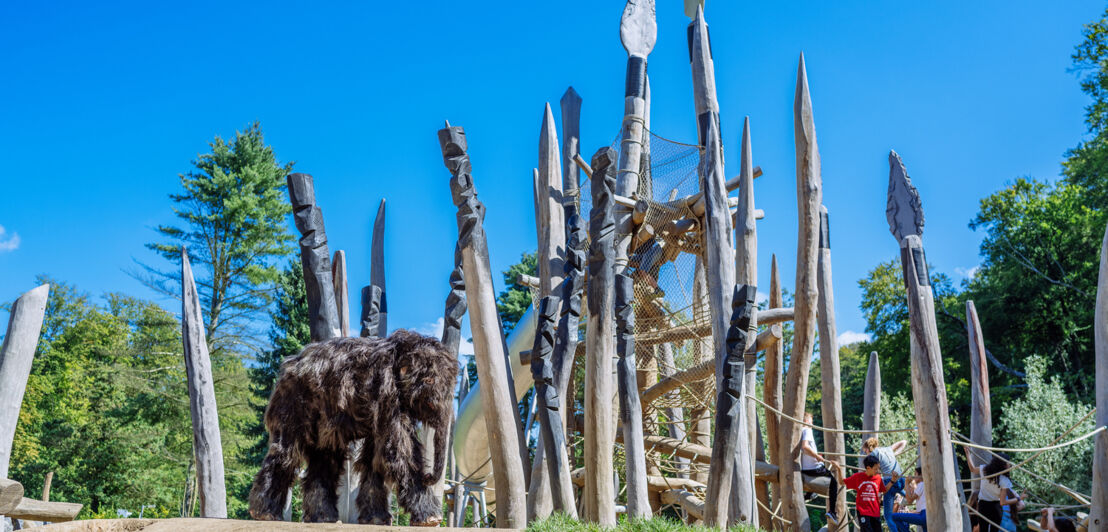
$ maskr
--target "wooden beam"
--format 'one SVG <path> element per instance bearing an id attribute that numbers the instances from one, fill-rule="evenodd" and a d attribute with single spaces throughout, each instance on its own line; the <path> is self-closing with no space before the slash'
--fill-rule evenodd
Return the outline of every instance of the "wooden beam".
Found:
<path id="1" fill-rule="evenodd" d="M 186 247 L 182 246 L 181 252 L 182 272 L 182 334 L 193 434 L 193 449 L 196 462 L 197 482 L 200 499 L 200 517 L 227 518 L 224 466 L 219 422 L 210 357 L 205 337 L 200 300 L 196 289 Z"/>
<path id="2" fill-rule="evenodd" d="M 784 346 L 782 342 L 776 342 L 767 349 L 764 358 L 763 401 L 775 409 L 780 411 L 782 407 L 782 387 L 784 356 Z M 768 460 L 775 463 L 780 459 L 779 431 L 777 415 L 767 412 L 765 419 L 765 426 Z M 782 308 L 783 300 L 776 257 L 775 253 L 771 258 L 771 272 L 769 298 L 769 304 L 770 310 Z M 770 508 L 777 508 L 780 497 L 780 489 L 775 489 L 772 493 Z M 766 522 L 767 527 L 772 523 Z"/>
<path id="3" fill-rule="evenodd" d="M 783 412 L 799 420 L 803 414 L 815 334 L 818 291 L 817 278 L 819 219 L 819 209 L 822 199 L 820 160 L 803 55 L 801 54 L 798 68 L 797 85 L 794 102 L 794 136 L 796 159 L 796 183 L 798 210 L 798 226 L 794 332 L 792 349 L 783 400 Z M 779 442 L 782 455 L 779 459 L 780 470 L 781 506 L 784 519 L 791 522 L 794 530 L 807 532 L 812 528 L 804 504 L 801 474 L 797 465 L 801 425 L 783 417 L 779 421 Z"/>
<path id="4" fill-rule="evenodd" d="M 1102 244 L 1094 322 L 1095 363 L 1096 425 L 1102 427 L 1108 425 L 1108 230 L 1107 228 Z M 1102 432 L 1096 436 L 1092 480 L 1090 530 L 1102 530 L 1108 527 L 1108 432 Z"/>
<path id="5" fill-rule="evenodd" d="M 495 298 L 486 237 L 481 214 L 485 207 L 477 200 L 464 130 L 460 127 L 452 127 L 448 125 L 437 133 L 445 165 L 452 175 L 450 185 L 454 204 L 458 209 L 457 218 L 463 269 L 482 399 L 485 406 L 485 420 L 489 443 L 497 501 L 496 524 L 502 528 L 523 528 L 526 524 L 526 482 L 520 450 L 521 442 L 510 368 L 507 364 L 504 344 L 495 305 Z"/>
<path id="6" fill-rule="evenodd" d="M 302 236 L 299 241 L 309 315 L 309 324 L 312 342 L 337 337 L 341 334 L 333 284 L 330 257 L 321 209 L 316 205 L 314 193 L 314 182 L 311 175 L 303 173 L 293 173 L 287 177 L 288 190 L 296 227 Z"/>
<path id="7" fill-rule="evenodd" d="M 24 487 L 18 482 L 10 479 L 0 478 L 0 515 L 8 515 L 12 510 L 16 508 L 23 497 L 24 493 Z"/>
<path id="8" fill-rule="evenodd" d="M 982 332 L 974 302 L 966 300 L 966 323 L 969 351 L 971 394 L 971 409 L 970 440 L 977 445 L 989 447 L 993 446 L 990 392 L 988 369 Z M 974 449 L 970 449 L 973 454 L 975 463 L 982 464 L 988 463 L 992 458 L 991 453 Z M 974 481 L 971 485 L 974 490 L 979 489 L 980 481 Z"/>
<path id="9" fill-rule="evenodd" d="M 663 503 L 680 506 L 693 518 L 703 520 L 705 517 L 705 506 L 704 501 L 694 494 L 684 489 L 670 489 L 662 492 L 661 497 Z"/>
<path id="10" fill-rule="evenodd" d="M 927 501 L 927 527 L 934 530 L 954 530 L 962 528 L 962 514 L 959 502 L 954 455 L 950 439 L 950 421 L 934 307 L 933 294 L 921 239 L 924 218 L 918 192 L 912 185 L 902 161 L 894 150 L 889 155 L 890 169 L 887 216 L 891 232 L 899 244 L 909 307 L 912 387 L 916 418 L 919 425 L 920 455 Z"/>
<path id="11" fill-rule="evenodd" d="M 821 204 L 820 213 L 819 250 L 817 269 L 818 299 L 817 313 L 820 344 L 821 386 L 821 408 L 823 425 L 833 429 L 844 429 L 842 407 L 839 350 L 835 312 L 832 276 L 829 219 L 827 208 Z M 824 433 L 824 442 L 825 448 L 831 459 L 842 465 L 846 465 L 846 452 L 845 439 L 843 433 Z M 834 507 L 837 515 L 846 515 L 846 489 L 839 493 Z M 829 525 L 829 531 L 846 530 L 846 519 L 837 526 Z"/>
<path id="12" fill-rule="evenodd" d="M 636 361 L 634 331 L 635 321 L 632 306 L 635 300 L 633 279 L 625 273 L 620 273 L 615 276 L 616 351 L 618 356 L 617 371 L 620 425 L 624 434 L 625 448 L 627 516 L 634 519 L 648 519 L 652 513 L 650 505 L 647 484 L 646 458 L 643 448 L 643 417 L 636 375 Z"/>
<path id="13" fill-rule="evenodd" d="M 73 521 L 82 508 L 83 504 L 60 502 L 47 502 L 26 498 L 22 498 L 17 506 L 5 514 L 14 519 L 48 522 L 60 522 Z"/>
<path id="14" fill-rule="evenodd" d="M 862 430 L 874 432 L 862 434 L 862 441 L 877 435 L 876 431 L 880 431 L 881 376 L 878 353 L 873 350 L 870 354 L 864 385 Z"/>
<path id="15" fill-rule="evenodd" d="M 612 401 L 614 394 L 612 378 L 613 371 L 612 362 L 616 355 L 616 328 L 614 316 L 614 239 L 615 225 L 611 195 L 615 184 L 614 167 L 615 152 L 609 148 L 602 148 L 592 158 L 592 211 L 590 221 L 591 246 L 588 267 L 588 300 L 589 311 L 586 332 L 586 348 L 584 444 L 585 467 L 588 472 L 584 493 L 584 519 L 606 526 L 615 526 L 615 494 L 612 483 L 614 455 Z"/>
<path id="16" fill-rule="evenodd" d="M 50 285 L 44 284 L 21 295 L 13 304 L 9 313 L 9 322 L 0 352 L 0 478 L 7 477 L 16 427 L 27 383 L 38 342 L 49 294 Z"/>

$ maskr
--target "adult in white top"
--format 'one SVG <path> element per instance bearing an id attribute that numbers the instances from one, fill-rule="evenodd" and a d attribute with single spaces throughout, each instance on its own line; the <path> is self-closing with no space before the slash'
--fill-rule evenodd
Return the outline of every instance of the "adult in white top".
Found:
<path id="1" fill-rule="evenodd" d="M 837 499 L 839 486 L 835 476 L 823 463 L 825 459 L 819 452 L 815 442 L 812 428 L 804 427 L 801 432 L 801 474 L 811 477 L 828 477 L 829 483 L 827 505 L 827 517 L 829 522 L 838 525 L 839 518 L 834 511 L 834 506 Z M 806 412 L 804 416 L 805 423 L 812 424 L 812 414 Z"/>
<path id="2" fill-rule="evenodd" d="M 1013 491 L 1011 482 L 1006 474 L 1011 467 L 1005 455 L 998 453 L 994 454 L 992 460 L 986 465 L 982 467 L 974 463 L 968 448 L 966 450 L 967 463 L 972 473 L 984 477 L 980 482 L 976 512 L 971 512 L 971 523 L 978 527 L 979 532 L 999 532 L 1004 529 L 998 528 L 1003 518 L 1003 507 L 1012 504 L 1020 502 L 1020 497 Z"/>
<path id="3" fill-rule="evenodd" d="M 926 500 L 921 468 L 917 466 L 915 470 L 915 476 L 908 477 L 908 490 L 906 494 L 904 507 L 914 501 L 916 506 L 916 512 L 901 512 L 889 514 L 887 521 L 889 525 L 890 532 L 910 532 L 910 525 L 920 526 L 922 530 L 927 531 L 926 518 Z"/>

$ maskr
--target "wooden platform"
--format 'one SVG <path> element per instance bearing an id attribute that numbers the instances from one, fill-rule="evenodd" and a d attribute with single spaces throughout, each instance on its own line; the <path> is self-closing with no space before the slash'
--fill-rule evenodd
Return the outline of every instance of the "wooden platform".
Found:
<path id="1" fill-rule="evenodd" d="M 85 520 L 58 523 L 27 529 L 45 532 L 138 532 L 250 532 L 303 530 L 320 531 L 403 531 L 409 532 L 434 530 L 439 531 L 466 530 L 468 529 L 433 527 L 390 527 L 366 525 L 328 523 L 315 523 L 271 522 L 223 519 L 174 518 L 172 519 L 119 519 Z"/>

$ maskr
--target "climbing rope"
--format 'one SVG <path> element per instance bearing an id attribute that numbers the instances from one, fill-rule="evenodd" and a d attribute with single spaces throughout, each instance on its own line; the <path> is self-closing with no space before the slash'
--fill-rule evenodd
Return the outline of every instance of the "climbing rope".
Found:
<path id="1" fill-rule="evenodd" d="M 895 429 L 875 430 L 866 430 L 836 429 L 820 426 L 805 422 L 789 415 L 767 404 L 753 396 L 745 393 L 745 397 L 780 416 L 802 425 L 824 432 L 840 433 L 845 434 L 879 434 L 909 432 L 918 430 L 917 427 Z"/>
<path id="2" fill-rule="evenodd" d="M 1088 438 L 1104 430 L 1106 427 L 1102 426 L 1064 445 L 1054 445 L 1060 440 L 1074 430 L 1091 415 L 1095 412 L 1095 409 L 1088 414 L 1056 438 L 1049 446 L 1037 449 L 1030 450 L 1026 452 L 1035 452 L 1030 457 L 1006 469 L 993 474 L 959 481 L 963 483 L 967 483 L 984 480 L 1006 474 L 1011 471 L 1021 468 L 1048 450 L 1071 445 Z M 977 446 L 966 442 L 956 442 L 963 445 L 972 446 Z M 984 448 L 986 451 L 990 448 Z"/>

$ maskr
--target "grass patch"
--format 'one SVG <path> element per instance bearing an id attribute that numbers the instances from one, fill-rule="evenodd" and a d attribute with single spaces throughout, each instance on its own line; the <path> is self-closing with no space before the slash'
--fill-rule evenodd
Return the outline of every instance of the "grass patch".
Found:
<path id="1" fill-rule="evenodd" d="M 572 519 L 562 513 L 556 513 L 547 518 L 528 525 L 527 532 L 684 532 L 717 532 L 718 529 L 701 526 L 692 526 L 686 525 L 679 521 L 665 517 L 658 517 L 642 520 L 626 520 L 621 516 L 617 525 L 611 528 L 603 527 L 597 524 Z M 735 526 L 730 528 L 728 532 L 762 532 L 759 528 L 748 526 Z"/>

